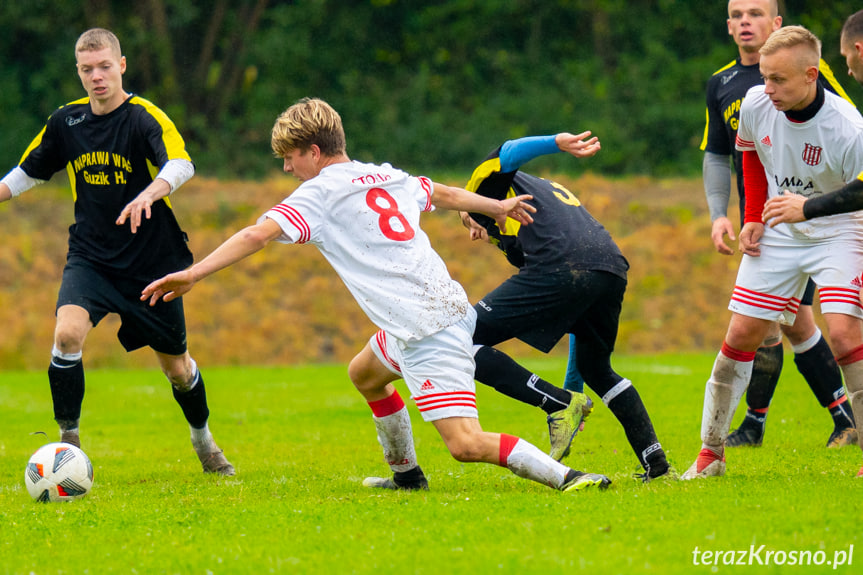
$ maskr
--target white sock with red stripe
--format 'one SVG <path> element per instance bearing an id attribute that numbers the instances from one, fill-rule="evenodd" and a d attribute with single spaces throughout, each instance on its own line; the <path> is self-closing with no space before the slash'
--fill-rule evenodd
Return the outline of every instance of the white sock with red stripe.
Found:
<path id="1" fill-rule="evenodd" d="M 405 405 L 397 391 L 390 396 L 378 401 L 368 402 L 373 414 L 373 418 L 377 431 L 378 440 L 383 448 L 385 459 L 394 472 L 403 472 L 411 470 L 417 466 L 417 459 L 412 434 L 411 421 Z"/>
<path id="2" fill-rule="evenodd" d="M 563 483 L 569 468 L 555 460 L 535 446 L 520 438 L 506 434 L 500 434 L 500 444 L 499 465 L 507 468 L 519 477 L 525 478 L 554 488 L 559 489 Z"/>
<path id="3" fill-rule="evenodd" d="M 749 384 L 756 351 L 748 352 L 737 350 L 724 343 L 715 361 L 711 375 L 706 385 L 702 419 L 701 436 L 704 448 L 712 450 L 719 457 L 723 456 L 725 439 L 728 434 L 733 416 L 739 402 Z"/>
<path id="4" fill-rule="evenodd" d="M 836 358 L 844 377 L 848 398 L 853 414 L 858 426 L 863 425 L 863 346 L 859 346 L 847 354 Z M 863 449 L 863 441 L 860 441 L 861 447 Z M 863 467 L 860 472 L 863 473 Z M 858 477 L 862 476 L 858 473 Z"/>

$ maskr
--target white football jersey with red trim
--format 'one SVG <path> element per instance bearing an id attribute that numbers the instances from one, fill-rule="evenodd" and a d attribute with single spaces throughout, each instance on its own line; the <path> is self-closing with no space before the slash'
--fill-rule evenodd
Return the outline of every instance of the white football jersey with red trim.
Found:
<path id="1" fill-rule="evenodd" d="M 808 197 L 812 197 L 838 190 L 856 178 L 863 168 L 863 118 L 852 105 L 829 91 L 825 91 L 825 103 L 813 118 L 805 122 L 793 122 L 774 107 L 768 95 L 764 93 L 765 87 L 761 85 L 749 89 L 741 107 L 736 146 L 741 151 L 756 150 L 766 173 L 768 184 L 768 198 L 778 196 L 785 190 Z M 773 228 L 765 226 L 764 240 L 817 240 L 849 235 L 863 237 L 863 210 L 851 213 L 822 217 L 795 224 L 780 224 Z"/>
<path id="2" fill-rule="evenodd" d="M 375 325 L 400 339 L 408 341 L 423 338 L 458 322 L 468 311 L 469 303 L 463 287 L 451 278 L 443 261 L 431 246 L 427 236 L 420 227 L 420 212 L 432 210 L 431 197 L 434 188 L 430 179 L 412 176 L 387 164 L 377 165 L 352 161 L 327 166 L 315 177 L 302 183 L 290 196 L 260 217 L 273 219 L 282 229 L 283 235 L 278 241 L 285 243 L 312 243 L 319 249 L 341 278 L 360 306 Z"/>

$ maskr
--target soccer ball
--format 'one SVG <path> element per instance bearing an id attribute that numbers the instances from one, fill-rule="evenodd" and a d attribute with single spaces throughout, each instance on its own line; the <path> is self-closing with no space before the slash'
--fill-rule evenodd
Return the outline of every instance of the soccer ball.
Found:
<path id="1" fill-rule="evenodd" d="M 84 497 L 91 489 L 93 482 L 93 467 L 88 457 L 77 447 L 68 443 L 51 443 L 41 447 L 30 457 L 25 470 L 25 484 L 30 495 L 39 502 L 70 501 Z"/>

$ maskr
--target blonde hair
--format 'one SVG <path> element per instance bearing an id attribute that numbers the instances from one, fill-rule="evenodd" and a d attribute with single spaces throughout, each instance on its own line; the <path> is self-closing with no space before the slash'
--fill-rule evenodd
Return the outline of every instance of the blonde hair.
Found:
<path id="1" fill-rule="evenodd" d="M 345 153 L 346 145 L 344 130 L 339 114 L 325 101 L 315 98 L 302 98 L 278 116 L 272 131 L 271 146 L 276 156 L 282 158 L 294 150 L 307 151 L 312 144 L 317 145 L 324 156 L 336 156 Z"/>
<path id="2" fill-rule="evenodd" d="M 97 51 L 106 48 L 110 48 L 113 55 L 118 59 L 122 58 L 122 53 L 120 43 L 116 35 L 107 29 L 99 28 L 93 28 L 84 32 L 78 39 L 76 43 L 75 50 L 76 54 L 80 52 Z"/>
<path id="3" fill-rule="evenodd" d="M 793 48 L 801 45 L 808 53 L 801 54 L 800 61 L 807 66 L 818 66 L 821 54 L 821 42 L 812 32 L 801 26 L 786 26 L 773 32 L 758 52 L 762 55 L 771 55 L 782 49 Z"/>

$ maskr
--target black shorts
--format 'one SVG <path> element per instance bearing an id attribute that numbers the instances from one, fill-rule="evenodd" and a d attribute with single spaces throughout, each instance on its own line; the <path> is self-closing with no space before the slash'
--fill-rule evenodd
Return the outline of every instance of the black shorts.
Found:
<path id="1" fill-rule="evenodd" d="M 570 273 L 552 274 L 518 274 L 508 279 L 476 304 L 477 322 L 473 343 L 492 346 L 515 337 L 541 351 L 548 353 L 567 332 L 575 334 L 580 348 L 599 346 L 610 354 L 616 340 L 622 301 L 627 281 L 621 277 L 604 271 L 575 270 Z"/>
<path id="2" fill-rule="evenodd" d="M 120 342 L 128 352 L 147 346 L 158 352 L 171 355 L 183 355 L 187 349 L 184 309 L 181 298 L 168 302 L 161 301 L 151 308 L 148 302 L 140 302 L 140 293 L 147 283 L 143 280 L 105 271 L 79 257 L 70 255 L 65 267 L 57 301 L 57 309 L 64 305 L 75 305 L 87 310 L 94 327 L 109 313 L 117 313 L 121 319 L 121 326 L 117 334 Z"/>
<path id="3" fill-rule="evenodd" d="M 806 305 L 811 306 L 813 303 L 816 286 L 813 280 L 810 278 L 807 283 L 805 291 L 801 299 L 801 305 Z"/>

